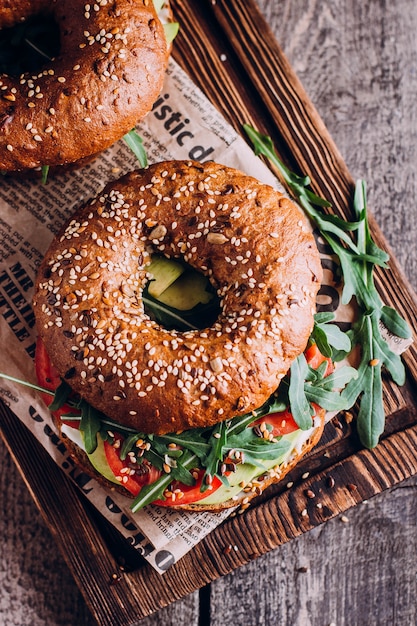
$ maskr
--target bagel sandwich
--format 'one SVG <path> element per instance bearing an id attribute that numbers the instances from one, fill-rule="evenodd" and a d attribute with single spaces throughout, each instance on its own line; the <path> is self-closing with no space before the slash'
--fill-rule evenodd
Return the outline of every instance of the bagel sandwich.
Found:
<path id="1" fill-rule="evenodd" d="M 107 185 L 99 195 L 76 212 L 53 241 L 39 270 L 33 302 L 38 338 L 35 363 L 38 380 L 62 438 L 78 466 L 107 486 L 133 497 L 132 511 L 150 503 L 192 510 L 214 510 L 247 505 L 250 500 L 282 477 L 320 440 L 326 413 L 311 396 L 303 398 L 304 379 L 331 377 L 333 365 L 311 338 L 322 271 L 315 240 L 301 210 L 282 193 L 235 169 L 211 162 L 167 161 L 131 173 Z"/>

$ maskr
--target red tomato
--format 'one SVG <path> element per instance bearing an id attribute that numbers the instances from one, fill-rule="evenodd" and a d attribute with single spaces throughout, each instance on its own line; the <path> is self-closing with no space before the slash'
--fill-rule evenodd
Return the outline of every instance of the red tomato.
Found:
<path id="1" fill-rule="evenodd" d="M 210 495 L 219 488 L 222 484 L 219 478 L 214 477 L 211 484 L 211 489 L 202 492 L 200 491 L 205 470 L 201 469 L 196 470 L 197 476 L 195 484 L 191 486 L 186 485 L 177 481 L 173 481 L 170 489 L 174 492 L 176 496 L 175 500 L 169 497 L 164 500 L 156 500 L 153 504 L 160 506 L 168 506 L 195 503 Z"/>
<path id="2" fill-rule="evenodd" d="M 276 437 L 288 434 L 295 431 L 299 428 L 294 419 L 292 415 L 288 409 L 278 413 L 272 413 L 268 415 L 262 417 L 257 420 L 251 424 L 251 427 L 265 423 L 272 426 L 272 431 L 268 431 L 273 435 L 271 436 Z"/>
<path id="3" fill-rule="evenodd" d="M 120 451 L 121 447 L 120 443 L 115 445 L 104 440 L 104 448 L 107 461 L 111 470 L 117 479 L 120 480 L 121 485 L 127 489 L 132 495 L 137 496 L 143 486 L 155 482 L 162 473 L 151 465 L 145 460 L 139 465 L 131 461 L 128 456 L 124 461 L 120 457 Z M 123 438 L 118 434 L 114 433 L 115 442 L 122 442 Z M 137 470 L 140 467 L 139 471 L 134 472 L 131 470 Z"/>
<path id="4" fill-rule="evenodd" d="M 304 354 L 308 364 L 314 369 L 318 369 L 318 367 L 326 360 L 328 364 L 324 376 L 330 375 L 334 370 L 334 366 L 330 358 L 323 355 L 318 348 L 317 344 L 313 343 L 309 348 L 307 348 Z"/>
<path id="5" fill-rule="evenodd" d="M 61 379 L 58 373 L 52 364 L 43 342 L 39 337 L 36 344 L 35 361 L 35 369 L 37 378 L 39 385 L 54 392 L 61 383 Z M 57 410 L 53 412 L 54 416 L 59 419 L 64 423 L 74 428 L 79 428 L 79 420 L 62 420 L 61 417 L 66 414 L 74 412 L 74 409 L 67 404 L 65 404 Z M 43 393 L 42 397 L 46 405 L 49 406 L 53 400 L 53 395 Z"/>

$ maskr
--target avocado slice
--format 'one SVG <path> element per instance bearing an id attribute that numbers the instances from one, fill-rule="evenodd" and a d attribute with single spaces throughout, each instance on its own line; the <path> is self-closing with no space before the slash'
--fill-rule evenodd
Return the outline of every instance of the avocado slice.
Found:
<path id="1" fill-rule="evenodd" d="M 208 279 L 203 275 L 194 270 L 187 270 L 158 297 L 159 301 L 172 308 L 183 311 L 189 310 L 201 303 L 206 304 L 213 298 L 213 294 L 205 290 L 209 284 Z"/>
<path id="2" fill-rule="evenodd" d="M 162 293 L 172 285 L 185 270 L 184 265 L 174 260 L 160 256 L 154 255 L 147 269 L 147 270 L 152 276 L 152 277 L 149 283 L 148 291 L 151 296 L 157 299 L 159 299 Z"/>
<path id="3" fill-rule="evenodd" d="M 87 455 L 92 466 L 105 478 L 111 482 L 115 483 L 120 485 L 110 468 L 108 464 L 105 452 L 103 439 L 101 437 L 99 433 L 97 435 L 97 446 L 94 452 Z"/>

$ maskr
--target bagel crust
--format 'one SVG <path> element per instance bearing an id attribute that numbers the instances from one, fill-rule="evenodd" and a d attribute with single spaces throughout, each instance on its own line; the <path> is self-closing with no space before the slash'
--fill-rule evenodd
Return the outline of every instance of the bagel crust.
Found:
<path id="1" fill-rule="evenodd" d="M 44 0 L 8 2 L 0 0 L 0 29 L 37 14 L 46 14 L 53 17 L 59 30 L 60 40 L 60 54 L 35 75 L 26 73 L 16 77 L 0 73 L 0 170 L 14 171 L 69 164 L 103 151 L 129 131 L 150 111 L 162 88 L 169 52 L 163 27 L 155 11 L 152 0 L 100 0 L 90 5 L 83 0 Z"/>
<path id="2" fill-rule="evenodd" d="M 281 193 L 232 168 L 210 162 L 174 161 L 157 164 L 130 174 L 106 186 L 101 195 L 79 210 L 54 240 L 40 268 L 33 302 L 38 332 L 58 373 L 90 404 L 118 422 L 142 432 L 160 434 L 208 426 L 258 408 L 273 394 L 295 358 L 304 350 L 313 327 L 316 297 L 323 275 L 314 238 L 300 209 Z M 183 332 L 164 329 L 146 315 L 141 294 L 150 277 L 147 268 L 153 252 L 182 259 L 207 276 L 220 298 L 221 314 L 210 328 Z"/>

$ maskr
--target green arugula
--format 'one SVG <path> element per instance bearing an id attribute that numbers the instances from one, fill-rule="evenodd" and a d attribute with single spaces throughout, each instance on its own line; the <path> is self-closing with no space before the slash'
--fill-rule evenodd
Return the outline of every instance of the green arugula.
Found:
<path id="1" fill-rule="evenodd" d="M 254 147 L 255 153 L 266 157 L 276 166 L 289 188 L 298 199 L 300 204 L 339 259 L 344 281 L 342 301 L 346 305 L 355 297 L 359 310 L 359 315 L 349 334 L 352 347 L 359 346 L 361 355 L 357 375 L 350 377 L 340 397 L 340 406 L 348 410 L 359 400 L 357 422 L 358 434 L 363 445 L 369 448 L 375 448 L 384 429 L 385 419 L 382 396 L 382 367 L 384 366 L 396 383 L 400 385 L 405 382 L 405 369 L 400 357 L 391 350 L 381 335 L 380 322 L 396 335 L 406 339 L 411 338 L 411 329 L 395 309 L 383 304 L 375 286 L 373 274 L 375 266 L 387 267 L 389 255 L 377 246 L 371 237 L 367 215 L 366 190 L 364 181 L 357 181 L 353 206 L 355 221 L 348 222 L 330 214 L 323 213 L 323 208 L 331 205 L 308 189 L 310 179 L 293 173 L 279 160 L 270 137 L 263 135 L 248 125 L 243 126 Z M 329 354 L 327 342 L 330 338 L 327 318 L 323 317 L 316 321 L 313 337 L 325 355 Z M 304 399 L 296 398 L 296 409 L 303 424 L 306 419 L 307 409 Z M 326 390 L 315 385 L 314 396 L 324 403 L 326 399 L 321 393 Z M 338 350 L 347 352 L 347 346 L 340 336 L 335 340 L 339 345 Z M 295 380 L 294 389 L 300 391 L 301 381 Z M 297 375 L 301 363 L 295 362 L 294 371 Z M 330 403 L 322 406 L 329 409 Z"/>
<path id="2" fill-rule="evenodd" d="M 224 459 L 225 453 L 224 451 L 228 442 L 227 433 L 227 426 L 226 422 L 219 422 L 212 430 L 210 437 L 210 441 L 211 443 L 209 452 L 205 459 L 205 471 L 202 483 L 201 491 L 205 492 L 209 487 L 210 480 L 213 476 L 218 475 L 222 478 L 218 471 L 219 463 L 222 463 Z M 231 446 L 230 441 L 229 444 Z"/>
<path id="3" fill-rule="evenodd" d="M 310 428 L 312 424 L 312 420 L 313 410 L 305 394 L 304 389 L 305 381 L 308 370 L 308 366 L 304 354 L 300 354 L 293 362 L 290 369 L 291 372 L 289 386 L 289 402 L 294 419 L 300 428 L 303 430 Z"/>
<path id="4" fill-rule="evenodd" d="M 320 312 L 315 314 L 313 331 L 310 339 L 312 339 L 317 344 L 318 348 L 322 354 L 335 360 L 335 350 L 342 353 L 349 353 L 351 350 L 351 342 L 349 337 L 346 333 L 342 332 L 338 326 L 331 322 L 335 319 L 335 315 L 331 312 Z"/>
<path id="5" fill-rule="evenodd" d="M 143 141 L 137 132 L 135 128 L 134 128 L 123 136 L 123 140 L 133 153 L 136 157 L 141 167 L 142 168 L 146 168 L 148 164 L 147 154 L 145 149 L 143 145 Z"/>
<path id="6" fill-rule="evenodd" d="M 43 165 L 41 168 L 41 183 L 45 185 L 47 182 L 49 171 L 49 165 Z"/>

